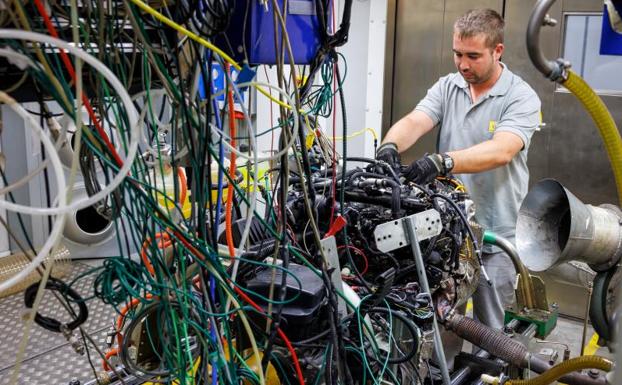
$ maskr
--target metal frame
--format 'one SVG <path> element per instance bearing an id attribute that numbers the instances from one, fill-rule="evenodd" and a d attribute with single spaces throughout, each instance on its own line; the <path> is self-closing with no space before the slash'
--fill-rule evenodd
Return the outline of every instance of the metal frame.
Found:
<path id="1" fill-rule="evenodd" d="M 419 244 L 416 228 L 416 217 L 410 216 L 403 222 L 405 230 L 409 237 L 415 261 L 418 278 L 424 293 L 427 293 L 431 295 L 426 273 L 425 274 L 424 266 L 425 266 Z M 437 320 L 436 313 L 433 308 L 433 321 L 434 343 L 439 366 L 440 367 L 444 385 L 450 385 L 451 381 L 449 375 L 444 349 Z"/>

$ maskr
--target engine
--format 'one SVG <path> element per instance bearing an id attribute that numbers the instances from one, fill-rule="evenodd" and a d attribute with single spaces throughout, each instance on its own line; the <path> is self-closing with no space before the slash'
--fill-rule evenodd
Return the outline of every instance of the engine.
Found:
<path id="1" fill-rule="evenodd" d="M 322 373 L 328 375 L 323 365 L 327 354 L 334 354 L 340 366 L 338 372 L 360 380 L 382 368 L 383 358 L 399 367 L 399 373 L 404 379 L 429 376 L 433 347 L 432 329 L 433 313 L 442 321 L 448 313 L 464 304 L 476 288 L 479 278 L 478 246 L 481 242 L 482 231 L 472 220 L 475 206 L 458 180 L 453 178 L 440 178 L 425 186 L 402 182 L 394 171 L 368 160 L 369 166 L 350 169 L 344 173 L 317 165 L 315 173 L 306 178 L 293 175 L 289 178 L 285 206 L 272 215 L 286 215 L 288 240 L 277 241 L 261 230 L 259 223 L 253 223 L 251 251 L 247 257 L 260 260 L 276 254 L 291 274 L 249 264 L 240 266 L 246 288 L 263 296 L 258 301 L 263 309 L 281 320 L 279 326 L 292 340 L 303 358 L 306 380 L 312 381 Z M 431 211 L 437 213 L 436 232 L 419 243 L 430 292 L 424 291 L 418 276 L 412 246 L 403 230 L 403 218 Z M 277 343 L 269 349 L 283 362 L 291 362 L 288 351 Z M 391 251 L 379 244 L 390 237 L 395 245 Z M 253 318 L 262 330 L 267 328 L 266 321 L 257 316 Z M 324 246 L 333 234 L 335 250 Z M 349 352 L 347 345 L 359 346 L 358 354 Z M 326 346 L 347 346 L 327 353 Z M 282 305 L 276 305 L 267 298 L 280 298 Z M 239 236 L 245 221 L 239 221 L 237 228 Z M 381 228 L 387 224 L 393 224 L 383 233 Z M 387 356 L 394 351 L 402 352 L 392 357 Z M 290 381 L 295 381 L 295 376 L 286 375 Z M 313 224 L 310 214 L 318 220 Z M 281 372 L 293 374 L 293 369 Z M 283 245 L 289 244 L 289 253 Z M 300 262 L 299 254 L 306 262 Z"/>

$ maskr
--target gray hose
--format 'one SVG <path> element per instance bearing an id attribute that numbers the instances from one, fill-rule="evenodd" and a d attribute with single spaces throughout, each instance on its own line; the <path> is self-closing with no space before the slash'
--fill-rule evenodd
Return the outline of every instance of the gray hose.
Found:
<path id="1" fill-rule="evenodd" d="M 539 44 L 540 34 L 540 30 L 545 21 L 546 15 L 553 4 L 556 0 L 539 0 L 535 5 L 532 11 L 528 24 L 526 41 L 528 54 L 534 66 L 550 80 L 556 81 L 563 76 L 564 68 L 560 62 L 546 59 L 543 54 Z"/>

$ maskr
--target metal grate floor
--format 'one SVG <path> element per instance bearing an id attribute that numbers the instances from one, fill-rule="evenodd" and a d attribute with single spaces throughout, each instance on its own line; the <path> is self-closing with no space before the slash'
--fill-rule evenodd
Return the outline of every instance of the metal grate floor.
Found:
<path id="1" fill-rule="evenodd" d="M 82 356 L 76 353 L 61 334 L 50 332 L 33 323 L 25 355 L 19 371 L 17 385 L 67 385 L 73 378 L 83 383 L 92 380 L 94 376 L 86 355 Z M 23 292 L 0 299 L 0 385 L 9 385 L 13 374 L 18 348 L 22 339 L 24 322 L 22 316 L 24 311 Z M 101 349 L 105 350 L 105 337 L 115 317 L 114 309 L 97 299 L 93 299 L 88 302 L 89 316 L 83 328 L 88 332 Z M 43 298 L 40 308 L 40 313 L 60 320 L 67 319 L 67 312 L 52 294 L 47 293 Z M 74 287 L 84 298 L 92 295 L 93 274 L 77 282 Z M 88 270 L 92 266 L 73 262 L 70 272 L 64 280 L 68 282 L 79 274 Z M 91 357 L 96 370 L 102 370 L 101 361 L 96 351 L 91 347 Z"/>

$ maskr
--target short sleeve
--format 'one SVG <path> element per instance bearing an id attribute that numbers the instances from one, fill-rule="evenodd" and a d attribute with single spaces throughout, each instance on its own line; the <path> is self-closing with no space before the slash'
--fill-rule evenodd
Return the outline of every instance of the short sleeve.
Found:
<path id="1" fill-rule="evenodd" d="M 442 103 L 443 98 L 442 95 L 442 83 L 445 78 L 441 78 L 428 90 L 426 96 L 419 102 L 415 108 L 415 110 L 421 111 L 425 113 L 431 118 L 435 125 L 442 123 L 442 118 L 443 114 Z"/>
<path id="2" fill-rule="evenodd" d="M 540 111 L 541 109 L 541 103 L 539 98 L 533 89 L 526 84 L 522 84 L 507 94 L 509 99 L 501 115 L 496 127 L 495 132 L 510 132 L 515 134 L 521 138 L 523 142 L 523 150 L 528 149 L 532 135 L 537 129 L 540 123 L 541 117 Z"/>

